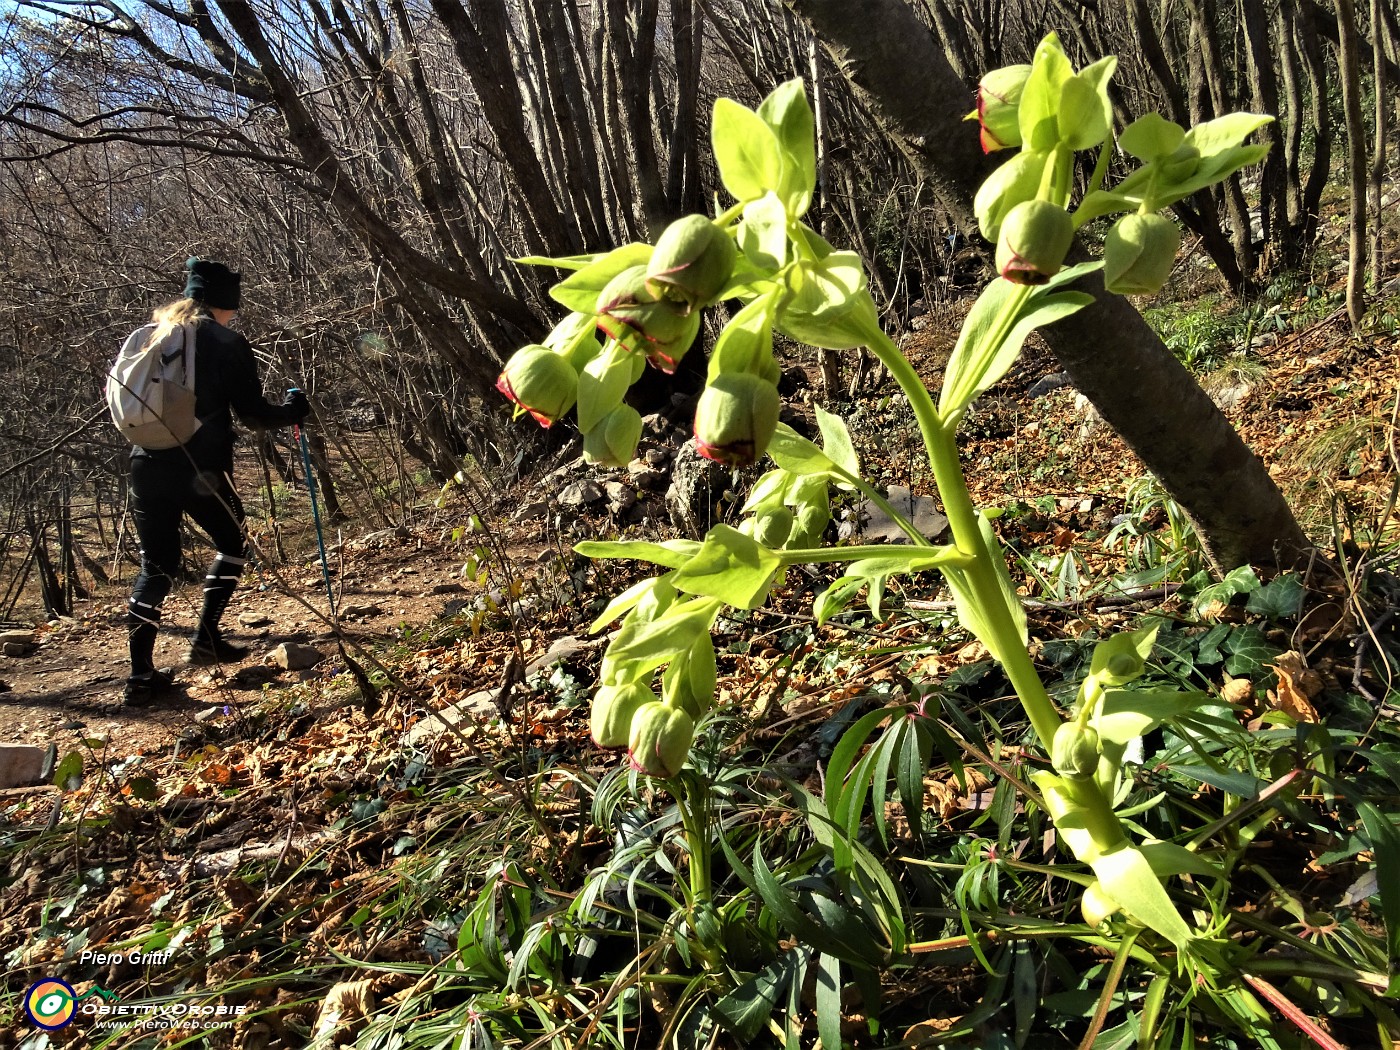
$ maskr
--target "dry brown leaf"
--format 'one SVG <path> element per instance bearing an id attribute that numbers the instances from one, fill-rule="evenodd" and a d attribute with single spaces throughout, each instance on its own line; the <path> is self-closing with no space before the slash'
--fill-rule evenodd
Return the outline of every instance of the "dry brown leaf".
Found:
<path id="1" fill-rule="evenodd" d="M 1297 721 L 1310 724 L 1319 722 L 1319 717 L 1310 699 L 1321 691 L 1322 684 L 1318 674 L 1306 668 L 1301 654 L 1297 652 L 1287 652 L 1280 655 L 1272 665 L 1278 676 L 1278 688 L 1268 691 L 1268 700 L 1271 708 L 1282 712 Z"/>
<path id="2" fill-rule="evenodd" d="M 1222 699 L 1227 703 L 1238 706 L 1249 707 L 1254 703 L 1254 685 L 1251 680 L 1244 678 L 1235 678 L 1224 683 L 1221 689 Z"/>

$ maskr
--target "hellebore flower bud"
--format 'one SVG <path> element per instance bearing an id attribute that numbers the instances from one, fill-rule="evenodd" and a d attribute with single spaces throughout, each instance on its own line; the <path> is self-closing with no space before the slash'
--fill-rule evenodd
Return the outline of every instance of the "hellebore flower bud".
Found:
<path id="1" fill-rule="evenodd" d="M 1022 91 L 1031 71 L 1031 65 L 1020 64 L 989 71 L 978 84 L 977 108 L 967 119 L 977 119 L 980 125 L 980 142 L 985 153 L 1022 145 L 1018 109 Z"/>
<path id="2" fill-rule="evenodd" d="M 1027 285 L 1044 284 L 1060 270 L 1074 236 L 1073 218 L 1064 209 L 1044 200 L 1029 200 L 1018 204 L 1008 212 L 1002 224 L 996 250 L 996 267 L 1001 276 L 1012 283 Z"/>
<path id="3" fill-rule="evenodd" d="M 775 432 L 782 402 L 776 387 L 761 377 L 747 373 L 722 373 L 710 381 L 702 393 L 697 405 L 694 426 L 697 451 L 704 457 L 733 466 L 745 466 L 751 464 L 764 454 Z"/>
<path id="4" fill-rule="evenodd" d="M 579 377 L 567 360 L 545 347 L 537 344 L 519 349 L 508 361 L 496 384 L 498 390 L 530 414 L 546 428 L 563 416 L 576 402 Z"/>
<path id="5" fill-rule="evenodd" d="M 1100 741 L 1098 732 L 1091 727 L 1082 725 L 1075 721 L 1069 721 L 1060 725 L 1053 738 L 1051 748 L 1051 764 L 1057 772 L 1066 777 L 1079 778 L 1090 776 L 1096 771 L 1100 756 Z"/>
<path id="6" fill-rule="evenodd" d="M 685 313 L 712 303 L 727 284 L 735 264 L 737 252 L 734 240 L 705 216 L 697 214 L 684 217 L 670 224 L 658 240 L 646 270 L 647 288 L 654 297 L 683 304 Z"/>
<path id="7" fill-rule="evenodd" d="M 1152 294 L 1160 290 L 1170 275 L 1181 240 L 1179 229 L 1171 220 L 1159 214 L 1134 213 L 1121 218 L 1105 237 L 1104 256 L 1104 282 L 1107 290 L 1119 294 Z"/>
<path id="8" fill-rule="evenodd" d="M 659 702 L 642 705 L 634 714 L 628 741 L 629 759 L 634 768 L 651 776 L 668 777 L 676 775 L 684 765 L 694 738 L 695 725 L 691 715 L 681 708 Z"/>
<path id="9" fill-rule="evenodd" d="M 1086 923 L 1093 928 L 1097 928 L 1120 910 L 1120 906 L 1103 889 L 1099 881 L 1095 880 L 1086 888 L 1081 900 L 1081 913 Z"/>
<path id="10" fill-rule="evenodd" d="M 643 705 L 658 701 L 652 690 L 641 683 L 632 683 L 619 686 L 603 686 L 597 690 L 591 707 L 590 724 L 592 739 L 600 747 L 624 747 L 628 744 L 632 722 L 636 713 Z"/>
<path id="11" fill-rule="evenodd" d="M 591 430 L 584 435 L 584 458 L 587 463 L 618 467 L 628 463 L 635 455 L 642 428 L 641 418 L 636 409 L 624 404 L 616 407 Z"/>
<path id="12" fill-rule="evenodd" d="M 698 334 L 700 322 L 699 313 L 657 296 L 648 289 L 647 267 L 639 265 L 624 270 L 610 281 L 599 295 L 596 308 L 598 328 L 631 350 L 643 353 L 653 365 L 668 373 L 673 371 Z"/>
<path id="13" fill-rule="evenodd" d="M 751 520 L 753 524 L 750 534 L 757 542 L 771 549 L 781 548 L 787 541 L 793 529 L 794 517 L 792 510 L 783 505 L 759 509 Z"/>

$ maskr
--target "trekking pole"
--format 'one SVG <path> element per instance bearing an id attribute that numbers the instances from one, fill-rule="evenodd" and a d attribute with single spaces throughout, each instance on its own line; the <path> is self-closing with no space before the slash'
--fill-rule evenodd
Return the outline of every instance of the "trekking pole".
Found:
<path id="1" fill-rule="evenodd" d="M 316 491 L 316 486 L 307 439 L 298 422 L 292 427 L 294 437 L 300 446 L 316 532 L 323 577 L 326 587 L 332 620 L 336 620 L 336 605 L 329 571 L 323 532 Z M 300 392 L 296 387 L 289 392 Z"/>

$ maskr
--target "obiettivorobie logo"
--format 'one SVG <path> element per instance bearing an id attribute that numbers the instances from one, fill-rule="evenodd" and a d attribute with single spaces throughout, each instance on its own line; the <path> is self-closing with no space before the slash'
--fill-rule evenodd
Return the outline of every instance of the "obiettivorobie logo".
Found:
<path id="1" fill-rule="evenodd" d="M 202 1004 L 177 1001 L 123 1002 L 118 994 L 97 986 L 79 995 L 68 982 L 57 978 L 44 978 L 29 987 L 23 999 L 26 1018 L 37 1027 L 50 1031 L 61 1029 L 72 1023 L 79 1014 L 97 1028 L 134 1028 L 153 1030 L 222 1028 L 232 1024 L 247 1013 L 248 1004 Z"/>
<path id="2" fill-rule="evenodd" d="M 37 982 L 27 990 L 24 1000 L 24 1007 L 27 1018 L 36 1026 L 50 1031 L 61 1029 L 73 1021 L 78 1009 L 78 1003 L 95 996 L 108 1003 L 118 1001 L 120 997 L 97 986 L 80 995 L 65 981 L 55 978 L 47 978 Z"/>

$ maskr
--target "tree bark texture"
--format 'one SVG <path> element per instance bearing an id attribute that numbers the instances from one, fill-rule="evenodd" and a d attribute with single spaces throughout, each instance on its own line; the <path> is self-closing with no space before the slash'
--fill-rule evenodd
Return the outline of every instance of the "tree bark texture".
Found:
<path id="1" fill-rule="evenodd" d="M 1339 40 L 1339 66 L 1345 115 L 1348 153 L 1348 179 L 1350 190 L 1349 223 L 1349 255 L 1346 306 L 1353 329 L 1359 327 L 1365 310 L 1366 228 L 1366 188 L 1367 172 L 1365 134 L 1362 113 L 1359 50 L 1353 0 L 1335 0 Z"/>
<path id="2" fill-rule="evenodd" d="M 1104 293 L 1099 275 L 1083 283 L 1096 302 L 1042 333 L 1073 382 L 1193 518 L 1211 559 L 1222 569 L 1247 563 L 1292 564 L 1312 548 L 1262 462 L 1252 453 L 1212 401 L 1124 298 Z M 871 0 L 856 6 L 841 0 L 785 0 L 788 7 L 811 23 L 844 74 L 868 97 L 920 172 L 932 182 L 951 213 L 970 225 L 972 194 L 991 166 L 959 118 L 966 110 L 971 89 L 958 78 L 927 31 L 902 0 Z"/>

